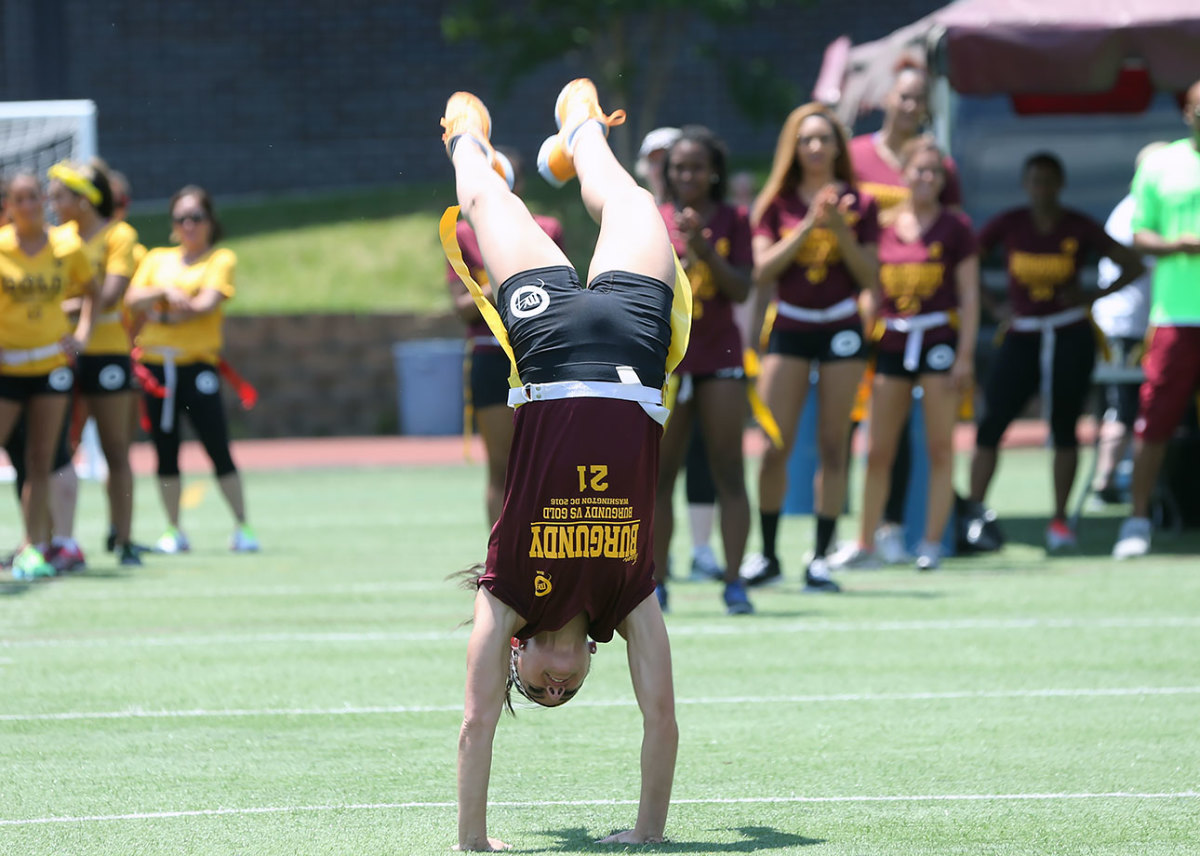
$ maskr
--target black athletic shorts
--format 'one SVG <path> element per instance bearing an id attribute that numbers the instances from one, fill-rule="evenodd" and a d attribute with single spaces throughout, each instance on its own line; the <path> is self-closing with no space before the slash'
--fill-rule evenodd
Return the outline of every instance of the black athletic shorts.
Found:
<path id="1" fill-rule="evenodd" d="M 469 385 L 472 406 L 477 409 L 501 405 L 507 406 L 509 385 L 508 380 L 511 370 L 511 364 L 504 350 L 494 348 L 473 350 L 470 355 Z"/>
<path id="2" fill-rule="evenodd" d="M 663 385 L 671 332 L 670 323 L 673 287 L 653 278 L 625 271 L 611 271 L 600 274 L 584 289 L 574 269 L 564 265 L 527 270 L 508 279 L 497 290 L 497 306 L 511 343 L 523 383 L 544 383 L 568 380 L 620 381 L 616 369 L 623 366 L 633 367 L 643 387 L 659 388 Z"/>
<path id="3" fill-rule="evenodd" d="M 866 346 L 860 323 L 838 329 L 786 330 L 773 329 L 768 340 L 768 353 L 777 354 L 823 363 L 866 358 Z"/>
<path id="4" fill-rule="evenodd" d="M 74 385 L 75 373 L 69 366 L 61 366 L 46 374 L 25 376 L 0 374 L 0 398 L 6 399 L 23 403 L 36 396 L 47 395 L 67 395 L 71 393 Z"/>
<path id="5" fill-rule="evenodd" d="M 956 358 L 957 341 L 947 343 L 923 344 L 917 370 L 910 370 L 904 366 L 904 352 L 877 351 L 875 368 L 878 375 L 915 379 L 922 374 L 936 374 L 949 372 L 953 366 Z"/>
<path id="6" fill-rule="evenodd" d="M 77 362 L 77 376 L 81 393 L 85 395 L 103 395 L 134 390 L 131 359 L 128 355 L 116 354 L 107 354 L 87 355 L 79 355 Z"/>

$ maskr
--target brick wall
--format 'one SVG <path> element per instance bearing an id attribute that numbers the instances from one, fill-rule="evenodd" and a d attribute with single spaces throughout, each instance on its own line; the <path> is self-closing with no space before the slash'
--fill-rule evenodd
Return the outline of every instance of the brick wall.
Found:
<path id="1" fill-rule="evenodd" d="M 230 398 L 228 410 L 233 434 L 240 437 L 363 435 L 394 433 L 398 430 L 397 378 L 391 349 L 396 342 L 420 339 L 462 337 L 462 325 L 453 315 L 380 315 L 233 316 L 225 318 L 226 359 L 257 388 L 261 398 L 254 410 L 244 411 Z"/>

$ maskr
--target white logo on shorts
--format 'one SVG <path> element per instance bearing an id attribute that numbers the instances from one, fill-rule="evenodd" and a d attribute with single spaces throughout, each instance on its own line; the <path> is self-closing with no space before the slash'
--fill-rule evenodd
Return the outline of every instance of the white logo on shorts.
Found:
<path id="1" fill-rule="evenodd" d="M 861 348 L 861 338 L 860 334 L 852 330 L 843 330 L 833 336 L 830 344 L 830 348 L 834 355 L 841 357 L 846 357 L 854 354 Z"/>
<path id="2" fill-rule="evenodd" d="M 59 367 L 50 372 L 47 378 L 47 383 L 50 388 L 59 392 L 64 392 L 71 389 L 74 381 L 74 376 L 72 370 L 66 367 Z"/>
<path id="3" fill-rule="evenodd" d="M 217 393 L 220 387 L 219 377 L 212 370 L 207 370 L 198 374 L 195 381 L 196 388 L 201 394 L 210 395 Z"/>
<path id="4" fill-rule="evenodd" d="M 98 375 L 98 382 L 101 388 L 112 391 L 121 389 L 125 385 L 126 379 L 126 374 L 122 366 L 114 364 L 110 364 L 103 367 Z"/>
<path id="5" fill-rule="evenodd" d="M 539 280 L 541 285 L 527 285 L 521 286 L 514 291 L 510 298 L 510 313 L 517 318 L 526 318 L 535 316 L 545 311 L 548 307 L 550 300 L 549 295 L 542 286 L 546 285 L 543 280 Z"/>
<path id="6" fill-rule="evenodd" d="M 950 368 L 955 359 L 955 352 L 953 347 L 947 344 L 940 344 L 931 348 L 926 355 L 926 363 L 932 370 L 942 371 Z"/>

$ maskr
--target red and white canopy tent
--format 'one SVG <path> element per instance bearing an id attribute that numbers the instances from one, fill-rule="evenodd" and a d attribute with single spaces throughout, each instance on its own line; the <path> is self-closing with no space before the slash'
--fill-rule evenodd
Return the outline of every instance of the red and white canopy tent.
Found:
<path id="1" fill-rule="evenodd" d="M 907 56 L 929 63 L 931 70 L 959 94 L 1034 96 L 1026 108 L 1044 112 L 1136 112 L 1137 99 L 1159 90 L 1180 92 L 1200 78 L 1200 0 L 959 0 L 877 41 L 852 47 L 845 37 L 830 44 L 814 92 L 815 99 L 838 106 L 839 114 L 849 125 L 862 113 L 879 107 L 892 82 L 897 64 Z M 1038 103 L 1036 96 L 1053 96 Z"/>

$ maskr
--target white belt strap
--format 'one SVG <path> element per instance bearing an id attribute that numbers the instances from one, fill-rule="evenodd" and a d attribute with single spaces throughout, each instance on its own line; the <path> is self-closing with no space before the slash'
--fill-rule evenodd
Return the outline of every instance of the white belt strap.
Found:
<path id="1" fill-rule="evenodd" d="M 950 322 L 950 314 L 944 311 L 924 314 L 905 318 L 901 317 L 891 317 L 884 319 L 887 329 L 907 334 L 903 360 L 904 367 L 909 371 L 917 371 L 919 367 L 924 333 L 927 330 L 946 325 Z"/>
<path id="2" fill-rule="evenodd" d="M 163 400 L 163 407 L 160 419 L 160 429 L 165 433 L 170 433 L 174 430 L 175 414 L 175 407 L 178 384 L 178 374 L 175 359 L 180 349 L 169 347 L 155 347 L 147 349 L 148 352 L 161 356 L 163 360 L 165 394 Z"/>
<path id="3" fill-rule="evenodd" d="M 825 309 L 812 309 L 798 306 L 781 301 L 777 301 L 777 314 L 792 320 L 820 324 L 827 323 L 848 318 L 858 313 L 858 305 L 855 299 L 849 297 Z"/>
<path id="4" fill-rule="evenodd" d="M 0 353 L 0 364 L 11 366 L 22 365 L 42 360 L 62 353 L 61 344 L 56 342 L 52 344 L 30 349 L 22 350 L 3 349 Z"/>
<path id="5" fill-rule="evenodd" d="M 511 408 L 530 402 L 573 398 L 603 398 L 637 402 L 658 424 L 664 424 L 669 413 L 662 403 L 662 391 L 643 386 L 632 367 L 618 367 L 618 376 L 623 379 L 619 382 L 589 381 L 562 381 L 537 384 L 528 384 L 509 390 L 508 403 Z"/>
<path id="6" fill-rule="evenodd" d="M 1056 330 L 1061 327 L 1081 321 L 1088 317 L 1087 310 L 1080 306 L 1044 316 L 1028 316 L 1012 318 L 1011 330 L 1024 333 L 1041 332 L 1041 338 L 1039 355 L 1041 408 L 1043 417 L 1048 421 L 1050 416 L 1053 392 L 1053 371 L 1056 346 Z"/>

